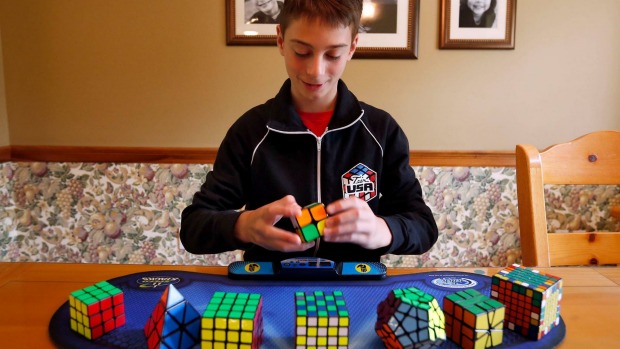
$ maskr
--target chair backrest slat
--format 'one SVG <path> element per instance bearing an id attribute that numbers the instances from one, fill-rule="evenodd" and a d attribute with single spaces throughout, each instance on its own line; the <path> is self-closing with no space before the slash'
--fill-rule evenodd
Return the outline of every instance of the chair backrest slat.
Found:
<path id="1" fill-rule="evenodd" d="M 552 146 L 544 150 L 540 153 L 543 171 L 544 183 L 549 184 L 620 184 L 620 143 L 617 131 L 601 131 L 582 136 L 573 141 Z"/>
<path id="2" fill-rule="evenodd" d="M 540 152 L 533 145 L 519 144 L 516 148 L 517 183 L 522 256 L 523 265 L 543 267 L 557 265 L 620 264 L 620 233 L 598 233 L 592 232 L 548 234 L 544 190 L 545 184 L 580 184 L 587 185 L 620 184 L 620 131 L 601 131 L 588 134 L 569 142 L 554 145 Z"/>

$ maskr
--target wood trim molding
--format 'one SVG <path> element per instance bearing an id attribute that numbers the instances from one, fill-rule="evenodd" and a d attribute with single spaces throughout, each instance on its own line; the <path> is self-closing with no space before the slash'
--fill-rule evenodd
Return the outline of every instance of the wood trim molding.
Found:
<path id="1" fill-rule="evenodd" d="M 3 146 L 1 147 L 0 148 L 0 162 L 6 162 L 11 160 L 11 147 L 9 146 Z"/>
<path id="2" fill-rule="evenodd" d="M 11 160 L 16 161 L 35 161 L 58 162 L 107 162 L 130 163 L 214 163 L 217 151 L 217 148 L 166 148 L 132 147 L 96 147 L 74 146 L 11 146 Z"/>
<path id="3" fill-rule="evenodd" d="M 410 151 L 410 164 L 413 166 L 440 166 L 489 167 L 515 167 L 516 163 L 514 151 Z"/>
<path id="4" fill-rule="evenodd" d="M 75 146 L 9 146 L 7 150 L 0 147 L 0 161 L 7 161 L 81 162 L 151 163 L 181 163 L 210 164 L 214 162 L 217 154 L 217 148 L 166 148 L 144 147 L 97 147 Z M 504 151 L 410 151 L 410 165 L 415 166 L 436 166 L 511 167 L 515 167 L 515 157 L 514 152 Z"/>

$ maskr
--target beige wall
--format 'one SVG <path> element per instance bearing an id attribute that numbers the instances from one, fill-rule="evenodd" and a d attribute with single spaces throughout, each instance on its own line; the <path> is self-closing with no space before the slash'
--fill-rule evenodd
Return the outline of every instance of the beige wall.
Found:
<path id="1" fill-rule="evenodd" d="M 273 96 L 286 76 L 276 47 L 225 46 L 225 1 L 205 0 L 0 0 L 0 15 L 7 111 L 11 145 L 150 146 L 173 147 L 216 147 L 233 121 L 248 108 Z M 587 7 L 579 0 L 518 0 L 515 50 L 438 50 L 439 1 L 421 0 L 419 60 L 353 60 L 343 78 L 361 99 L 391 112 L 401 124 L 410 139 L 412 150 L 513 150 L 516 143 L 525 142 L 541 147 L 599 129 L 620 129 L 620 0 L 598 0 Z M 7 122 L 0 112 L 0 127 Z M 9 138 L 0 132 L 0 143 Z"/>
<path id="2" fill-rule="evenodd" d="M 6 104 L 3 67 L 2 60 L 2 44 L 1 46 L 2 38 L 2 33 L 0 29 L 0 147 L 6 146 L 10 145 L 9 133 L 8 124 L 8 118 Z"/>

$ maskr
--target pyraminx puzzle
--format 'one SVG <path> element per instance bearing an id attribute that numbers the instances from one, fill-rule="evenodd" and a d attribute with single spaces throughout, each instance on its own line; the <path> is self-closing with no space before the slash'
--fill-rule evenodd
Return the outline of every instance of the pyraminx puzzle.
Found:
<path id="1" fill-rule="evenodd" d="M 111 331 L 125 324 L 124 294 L 120 289 L 112 285 L 105 280 L 94 285 L 89 286 L 83 289 L 72 292 L 69 297 L 70 313 L 70 326 L 72 330 L 89 339 L 94 340 Z"/>
<path id="2" fill-rule="evenodd" d="M 194 347 L 199 341 L 200 329 L 200 315 L 190 303 L 185 300 L 185 299 L 173 285 L 168 285 L 150 316 L 144 328 L 144 332 L 147 339 L 147 345 L 149 349 L 160 348 L 165 348 L 186 349 Z"/>
<path id="3" fill-rule="evenodd" d="M 535 270 L 527 268 L 517 264 L 513 265 L 503 269 L 492 277 L 491 298 L 495 299 L 504 304 L 506 308 L 505 327 L 523 335 L 532 340 L 538 340 L 559 324 L 560 318 L 560 304 L 562 297 L 562 279 L 558 277 Z"/>

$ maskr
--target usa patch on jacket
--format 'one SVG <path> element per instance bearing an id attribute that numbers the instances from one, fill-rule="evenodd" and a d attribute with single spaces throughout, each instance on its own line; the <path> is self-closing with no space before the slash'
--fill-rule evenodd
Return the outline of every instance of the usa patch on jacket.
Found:
<path id="1" fill-rule="evenodd" d="M 344 174 L 342 176 L 343 196 L 344 198 L 353 197 L 357 197 L 366 201 L 369 201 L 377 195 L 377 173 L 365 165 L 360 163 Z"/>

